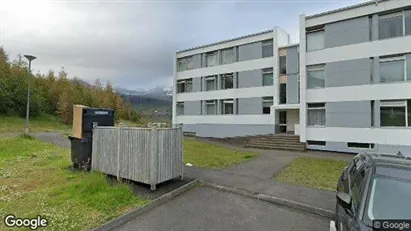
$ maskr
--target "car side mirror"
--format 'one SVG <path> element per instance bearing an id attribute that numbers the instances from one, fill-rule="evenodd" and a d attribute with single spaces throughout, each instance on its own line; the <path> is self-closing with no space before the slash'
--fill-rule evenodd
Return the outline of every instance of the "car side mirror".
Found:
<path id="1" fill-rule="evenodd" d="M 349 210 L 351 209 L 352 198 L 349 194 L 342 192 L 337 192 L 337 198 L 338 202 L 344 209 Z"/>

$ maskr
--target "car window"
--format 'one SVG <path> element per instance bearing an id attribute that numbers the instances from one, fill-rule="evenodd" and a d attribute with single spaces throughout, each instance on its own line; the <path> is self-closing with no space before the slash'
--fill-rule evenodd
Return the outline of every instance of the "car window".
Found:
<path id="1" fill-rule="evenodd" d="M 374 175 L 368 199 L 367 206 L 365 214 L 365 218 L 366 222 L 370 224 L 374 219 L 411 219 L 410 209 L 411 207 L 411 200 L 409 199 L 411 196 L 411 181 L 407 179 Z M 407 175 L 411 175 L 410 170 Z"/>
<path id="2" fill-rule="evenodd" d="M 350 187 L 352 187 L 352 186 L 354 182 L 353 182 L 356 176 L 359 172 L 359 170 L 363 168 L 364 164 L 363 160 L 356 158 L 353 162 L 351 166 L 350 165 L 349 173 L 349 177 Z"/>
<path id="3" fill-rule="evenodd" d="M 358 208 L 359 202 L 360 204 L 361 194 L 363 190 L 363 186 L 365 175 L 365 168 L 362 168 L 362 169 L 358 171 L 358 173 L 354 178 L 353 182 L 352 180 L 351 188 L 352 204 L 353 202 L 354 209 Z"/>

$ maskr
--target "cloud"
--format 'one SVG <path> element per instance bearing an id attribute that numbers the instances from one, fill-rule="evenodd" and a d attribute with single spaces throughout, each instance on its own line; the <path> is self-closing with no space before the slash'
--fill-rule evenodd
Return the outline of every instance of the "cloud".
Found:
<path id="1" fill-rule="evenodd" d="M 275 1 L 271 2 L 229 1 L 222 2 L 214 1 L 153 1 L 122 1 L 118 2 L 112 1 L 61 1 L 57 2 L 47 1 L 20 1 L 6 0 L 2 13 L 1 43 L 12 56 L 29 53 L 39 57 L 33 64 L 34 71 L 45 72 L 50 69 L 58 70 L 63 66 L 70 76 L 77 76 L 89 82 L 99 78 L 104 81 L 109 80 L 115 85 L 131 89 L 158 86 L 156 85 L 168 86 L 172 85 L 173 63 L 173 54 L 178 50 L 257 32 L 279 26 L 291 34 L 294 41 L 298 41 L 298 14 L 314 11 L 318 8 L 333 7 L 350 4 L 354 1 L 324 3 L 322 2 L 289 2 Z"/>

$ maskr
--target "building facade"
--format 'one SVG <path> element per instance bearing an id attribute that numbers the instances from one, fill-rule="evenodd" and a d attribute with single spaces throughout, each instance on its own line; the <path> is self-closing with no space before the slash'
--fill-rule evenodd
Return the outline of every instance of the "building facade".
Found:
<path id="1" fill-rule="evenodd" d="M 173 124 L 182 124 L 185 131 L 204 137 L 226 137 L 283 133 L 291 133 L 300 136 L 300 142 L 306 143 L 307 149 L 353 152 L 357 152 L 366 150 L 390 153 L 400 151 L 404 153 L 411 153 L 411 0 L 382 0 L 368 2 L 344 8 L 309 16 L 300 15 L 300 44 L 291 44 L 288 34 L 279 28 L 269 31 L 202 47 L 177 52 L 175 61 L 173 109 Z"/>
<path id="2" fill-rule="evenodd" d="M 290 36 L 280 28 L 277 27 L 271 30 L 221 42 L 177 52 L 175 62 L 173 109 L 173 124 L 183 124 L 184 132 L 192 132 L 201 137 L 227 137 L 253 135 L 268 134 L 274 133 L 275 118 L 272 114 L 272 105 L 278 101 L 278 80 L 279 62 L 278 47 L 290 44 Z"/>
<path id="3" fill-rule="evenodd" d="M 388 1 L 368 2 L 354 6 L 310 16 L 300 15 L 300 64 L 301 76 L 300 119 L 301 123 L 300 140 L 307 143 L 307 148 L 312 149 L 355 152 L 366 149 L 381 152 L 390 153 L 400 151 L 411 154 L 411 0 L 389 0 Z"/>

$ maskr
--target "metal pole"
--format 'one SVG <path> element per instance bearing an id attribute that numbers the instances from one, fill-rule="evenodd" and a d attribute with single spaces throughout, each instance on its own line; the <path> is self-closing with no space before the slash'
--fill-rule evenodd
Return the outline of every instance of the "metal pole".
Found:
<path id="1" fill-rule="evenodd" d="M 28 71 L 29 73 L 28 78 L 28 82 L 27 99 L 26 110 L 26 114 L 25 131 L 24 129 L 25 134 L 28 134 L 29 132 L 29 117 L 30 99 L 30 92 L 31 74 L 31 60 L 29 60 L 29 64 Z"/>

